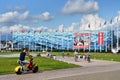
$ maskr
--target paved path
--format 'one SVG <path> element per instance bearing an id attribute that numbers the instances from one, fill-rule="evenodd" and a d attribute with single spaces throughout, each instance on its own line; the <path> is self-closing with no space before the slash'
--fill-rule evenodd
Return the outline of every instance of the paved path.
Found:
<path id="1" fill-rule="evenodd" d="M 99 60 L 92 60 L 92 62 L 90 63 L 83 61 L 85 60 L 80 59 L 79 62 L 74 62 L 74 59 L 71 57 L 67 58 L 69 57 L 61 58 L 63 57 L 57 57 L 58 60 L 64 61 L 70 63 L 78 64 L 79 65 L 83 66 L 85 67 L 72 68 L 66 69 L 62 69 L 49 71 L 45 71 L 38 73 L 32 74 L 34 73 L 20 75 L 12 74 L 4 75 L 0 75 L 0 80 L 107 80 L 108 77 L 109 80 L 113 80 L 113 79 L 113 78 L 117 78 L 115 79 L 114 80 L 116 80 L 120 79 L 120 76 L 117 74 L 120 73 L 120 63 L 118 62 L 109 61 Z M 112 73 L 114 73 L 112 77 L 110 79 L 109 75 L 110 77 Z M 88 79 L 85 77 L 88 76 Z M 103 75 L 105 74 L 106 76 Z M 100 75 L 102 76 L 99 76 Z M 102 79 L 99 79 L 100 78 Z"/>
<path id="2" fill-rule="evenodd" d="M 91 59 L 91 62 L 89 63 L 86 61 L 82 59 L 78 59 L 78 62 L 75 62 L 73 57 L 68 57 L 70 58 L 67 57 L 63 58 L 58 56 L 56 59 L 62 61 L 75 64 L 86 67 L 91 66 L 97 66 L 108 65 L 112 64 L 110 65 L 115 64 L 120 62 L 109 61 L 101 60 L 99 60 Z"/>
<path id="3" fill-rule="evenodd" d="M 114 71 L 104 72 L 94 73 L 82 75 L 78 75 L 66 77 L 57 78 L 53 79 L 49 79 L 52 80 L 120 80 L 120 70 L 116 70 L 118 71 Z"/>

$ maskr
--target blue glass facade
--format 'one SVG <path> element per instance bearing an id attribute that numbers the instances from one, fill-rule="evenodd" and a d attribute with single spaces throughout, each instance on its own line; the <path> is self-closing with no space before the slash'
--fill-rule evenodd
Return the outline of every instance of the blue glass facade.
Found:
<path id="1" fill-rule="evenodd" d="M 98 50 L 102 49 L 100 50 L 110 49 L 111 41 L 113 37 L 113 33 L 110 31 L 83 31 L 85 32 L 81 31 L 76 33 L 72 32 L 41 32 L 41 33 L 32 31 L 30 32 L 14 32 L 12 38 L 13 36 L 13 39 L 14 47 L 19 48 L 27 47 L 28 48 L 32 50 L 45 50 L 60 49 L 58 50 L 65 49 L 67 50 L 72 49 L 84 49 L 82 48 L 87 49 L 94 50 L 94 49 Z M 77 39 L 77 43 L 79 40 L 79 44 L 75 45 L 75 39 Z M 100 36 L 101 34 L 99 36 L 99 33 L 102 33 L 102 36 Z M 83 46 L 82 42 L 83 43 L 85 44 Z M 83 39 L 83 42 L 82 41 Z"/>

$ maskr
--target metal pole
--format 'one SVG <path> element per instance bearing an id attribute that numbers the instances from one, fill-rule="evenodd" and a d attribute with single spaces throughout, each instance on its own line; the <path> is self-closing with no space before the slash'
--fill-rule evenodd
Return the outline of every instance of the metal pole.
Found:
<path id="1" fill-rule="evenodd" d="M 74 37 L 72 37 L 73 41 L 72 49 L 74 50 Z"/>
<path id="2" fill-rule="evenodd" d="M 97 41 L 96 41 L 96 35 L 95 35 L 94 47 L 95 49 L 94 49 L 94 52 L 96 52 L 96 43 Z M 96 34 L 96 33 L 95 33 Z"/>
<path id="3" fill-rule="evenodd" d="M 77 43 L 77 49 L 79 52 L 79 45 Z M 79 36 L 79 38 L 78 41 L 80 38 Z"/>
<path id="4" fill-rule="evenodd" d="M 46 52 L 47 50 L 47 38 L 46 40 Z"/>
<path id="5" fill-rule="evenodd" d="M 12 50 L 13 52 L 13 30 L 11 34 L 12 36 L 11 44 Z"/>
<path id="6" fill-rule="evenodd" d="M 89 52 L 91 50 L 91 46 L 90 48 L 91 44 L 90 45 L 91 41 L 90 43 L 91 39 L 91 34 L 90 36 L 91 32 L 90 31 L 89 38 Z"/>
<path id="7" fill-rule="evenodd" d="M 62 37 L 62 50 L 63 48 L 63 35 Z"/>
<path id="8" fill-rule="evenodd" d="M 69 50 L 69 38 L 68 40 L 68 52 Z"/>
<path id="9" fill-rule="evenodd" d="M 85 42 L 85 32 L 82 33 L 84 34 L 83 37 L 84 42 Z M 85 43 L 84 43 L 83 48 L 84 46 L 84 52 L 85 50 Z M 85 31 L 85 30 L 84 29 L 84 31 Z"/>
<path id="10" fill-rule="evenodd" d="M 100 53 L 101 51 L 101 44 L 102 46 L 101 41 L 101 31 L 100 34 Z"/>
<path id="11" fill-rule="evenodd" d="M 52 41 L 51 43 L 51 53 L 52 51 Z"/>
<path id="12" fill-rule="evenodd" d="M 30 35 L 30 31 L 29 34 L 30 38 L 29 36 L 29 43 L 28 41 L 29 47 L 29 51 L 30 49 L 30 40 L 31 36 Z"/>
<path id="13" fill-rule="evenodd" d="M 7 50 L 7 32 L 6 34 L 6 52 Z"/>
<path id="14" fill-rule="evenodd" d="M 117 28 L 117 51 L 119 47 L 119 37 L 118 26 Z"/>
<path id="15" fill-rule="evenodd" d="M 94 45 L 94 49 L 95 47 L 94 52 L 96 52 L 96 46 L 97 38 L 98 36 L 96 34 L 98 34 L 95 27 L 95 38 Z M 96 28 L 96 21 L 95 19 L 95 26 Z"/>
<path id="16" fill-rule="evenodd" d="M 2 33 L 0 31 L 0 52 L 1 50 L 2 45 L 1 42 L 1 35 Z"/>
<path id="17" fill-rule="evenodd" d="M 21 36 L 17 34 L 18 38 L 17 42 L 18 40 L 18 46 L 17 44 L 18 48 L 18 52 L 19 50 L 19 36 Z"/>
<path id="18" fill-rule="evenodd" d="M 113 48 L 113 39 L 112 34 L 113 36 L 112 28 L 111 26 L 111 52 Z"/>
<path id="19" fill-rule="evenodd" d="M 59 44 L 58 41 L 58 37 L 57 39 L 57 51 L 58 49 Z"/>
<path id="20" fill-rule="evenodd" d="M 35 53 L 36 51 L 36 39 L 34 43 L 35 49 Z"/>
<path id="21" fill-rule="evenodd" d="M 108 39 L 107 34 L 107 27 L 106 30 L 106 53 L 107 51 L 107 37 Z"/>
<path id="22" fill-rule="evenodd" d="M 43 46 L 42 42 L 42 38 L 40 36 L 41 44 L 41 49 L 43 52 L 43 47 L 42 44 Z"/>

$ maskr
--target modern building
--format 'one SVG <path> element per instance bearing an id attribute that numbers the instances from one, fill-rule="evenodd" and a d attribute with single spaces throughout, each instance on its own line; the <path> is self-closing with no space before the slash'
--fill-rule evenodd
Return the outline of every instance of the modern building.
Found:
<path id="1" fill-rule="evenodd" d="M 14 32 L 12 36 L 13 43 L 13 47 L 17 49 L 22 49 L 20 48 L 26 47 L 30 49 L 31 50 L 54 50 L 52 49 L 61 50 L 69 50 L 76 49 L 81 50 L 79 49 L 86 50 L 106 50 L 106 51 L 111 49 L 114 45 L 113 45 L 115 42 L 114 32 L 112 31 L 99 31 L 95 30 L 97 31 L 87 31 L 71 32 L 33 32 L 35 31 L 27 32 L 23 32 L 17 31 L 19 32 Z"/>

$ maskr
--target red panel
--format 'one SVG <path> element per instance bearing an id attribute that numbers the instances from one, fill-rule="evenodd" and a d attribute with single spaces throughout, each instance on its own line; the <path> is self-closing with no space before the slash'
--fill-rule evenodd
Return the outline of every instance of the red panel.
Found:
<path id="1" fill-rule="evenodd" d="M 98 35 L 98 43 L 99 45 L 103 45 L 104 43 L 104 33 L 103 32 L 99 32 Z"/>
<path id="2" fill-rule="evenodd" d="M 73 46 L 73 48 L 88 48 L 90 46 L 86 45 L 84 46 Z"/>

